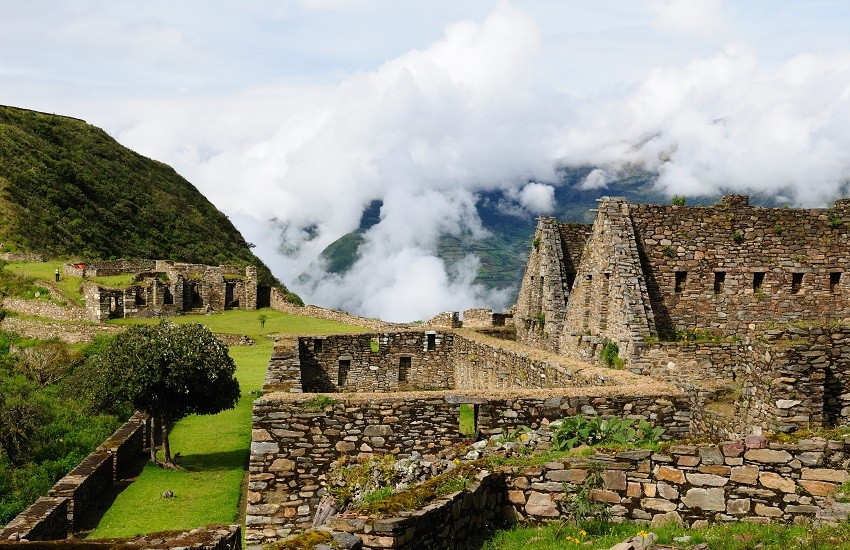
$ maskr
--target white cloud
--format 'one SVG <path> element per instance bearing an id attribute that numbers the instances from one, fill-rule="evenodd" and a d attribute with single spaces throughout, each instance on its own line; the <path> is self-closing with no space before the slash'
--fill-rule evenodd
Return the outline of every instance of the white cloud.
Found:
<path id="1" fill-rule="evenodd" d="M 599 168 L 595 168 L 580 182 L 579 186 L 583 189 L 601 189 L 606 187 L 613 177 L 605 169 Z"/>
<path id="2" fill-rule="evenodd" d="M 730 23 L 723 0 L 649 0 L 646 5 L 654 12 L 657 18 L 656 23 L 660 28 L 705 35 L 726 31 Z"/>
<path id="3" fill-rule="evenodd" d="M 550 185 L 537 183 L 528 183 L 519 193 L 519 203 L 530 212 L 536 214 L 543 214 L 552 212 L 555 205 L 554 187 Z"/>

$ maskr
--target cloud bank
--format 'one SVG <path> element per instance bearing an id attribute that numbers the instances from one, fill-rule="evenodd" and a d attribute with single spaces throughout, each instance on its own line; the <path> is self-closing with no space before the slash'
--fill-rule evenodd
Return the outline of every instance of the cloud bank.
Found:
<path id="1" fill-rule="evenodd" d="M 277 275 L 310 302 L 392 320 L 426 319 L 440 311 L 487 305 L 498 308 L 510 305 L 511 291 L 491 293 L 473 283 L 478 261 L 472 255 L 448 265 L 434 255 L 440 236 L 485 236 L 475 209 L 478 192 L 502 190 L 504 212 L 524 216 L 552 213 L 559 165 L 594 165 L 581 186 L 604 193 L 609 181 L 636 165 L 658 174 L 657 186 L 670 195 L 717 195 L 729 191 L 774 193 L 798 205 L 821 205 L 847 191 L 850 163 L 850 56 L 843 4 L 792 2 L 766 7 L 715 0 L 647 0 L 643 2 L 502 2 L 405 4 L 378 0 L 306 0 L 276 4 L 251 2 L 242 7 L 196 3 L 134 16 L 117 5 L 83 1 L 71 8 L 47 9 L 47 2 L 0 7 L 1 31 L 0 89 L 18 91 L 8 102 L 84 117 L 106 128 L 124 144 L 174 166 L 231 218 Z M 356 228 L 366 205 L 381 199 L 380 222 L 366 233 L 357 264 L 344 276 L 326 273 L 317 257 L 327 245 Z M 68 51 L 67 62 L 50 72 L 39 61 Z M 365 23 L 377 22 L 388 32 L 352 34 Z M 358 66 L 355 56 L 371 60 L 386 49 L 390 60 Z M 328 57 L 338 63 L 318 78 L 311 73 Z M 44 43 L 52 50 L 35 60 L 26 56 Z M 439 15 L 454 22 L 429 36 Z M 405 33 L 416 37 L 416 49 L 401 46 Z M 247 30 L 261 35 L 265 43 L 251 43 Z M 287 73 L 282 66 L 300 63 L 300 72 Z M 264 25 L 251 24 L 250 15 L 259 13 Z M 61 93 L 50 92 L 62 77 Z"/>

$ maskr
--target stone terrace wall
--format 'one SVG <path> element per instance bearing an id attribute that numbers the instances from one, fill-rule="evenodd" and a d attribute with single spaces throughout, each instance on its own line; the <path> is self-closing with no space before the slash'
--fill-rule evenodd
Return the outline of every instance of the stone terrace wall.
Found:
<path id="1" fill-rule="evenodd" d="M 56 303 L 40 300 L 28 300 L 6 297 L 0 301 L 0 307 L 26 315 L 41 317 L 59 320 L 74 321 L 89 321 L 85 308 L 80 308 L 60 305 Z"/>
<path id="2" fill-rule="evenodd" d="M 105 490 L 113 486 L 117 473 L 126 472 L 127 463 L 133 455 L 144 452 L 148 418 L 144 414 L 136 413 L 95 451 L 88 456 L 73 470 L 57 482 L 48 492 L 49 498 L 43 498 L 22 512 L 0 531 L 0 540 L 17 540 L 24 538 L 31 540 L 53 540 L 65 538 L 67 534 L 74 531 L 99 500 Z"/>
<path id="3" fill-rule="evenodd" d="M 354 316 L 342 311 L 331 310 L 312 305 L 298 306 L 286 301 L 279 289 L 272 287 L 271 292 L 271 309 L 294 315 L 306 316 L 329 320 L 360 327 L 365 327 L 377 331 L 403 330 L 410 327 L 409 325 L 386 322 L 376 319 Z"/>
<path id="4" fill-rule="evenodd" d="M 65 539 L 68 535 L 68 499 L 64 497 L 41 497 L 36 502 L 10 521 L 0 532 L 0 542 L 26 540 L 34 541 L 39 540 L 58 540 Z"/>
<path id="5" fill-rule="evenodd" d="M 466 492 L 453 493 L 431 503 L 421 510 L 391 518 L 381 518 L 338 516 L 330 519 L 328 525 L 335 530 L 351 533 L 363 539 L 363 549 L 383 549 L 458 548 L 482 535 L 501 521 L 506 499 L 506 487 L 503 475 L 488 473 L 481 476 L 467 488 Z"/>
<path id="6" fill-rule="evenodd" d="M 478 429 L 483 433 L 497 433 L 523 425 L 538 427 L 545 422 L 582 412 L 647 419 L 667 428 L 666 437 L 688 436 L 690 419 L 685 396 L 660 396 L 658 390 L 669 391 L 663 384 L 655 383 L 626 389 L 608 388 L 571 389 L 515 393 L 495 399 L 492 392 L 411 392 L 373 396 L 332 396 L 338 399 L 320 409 L 314 407 L 316 395 L 279 393 L 267 394 L 255 402 L 249 480 L 246 539 L 252 544 L 270 541 L 287 535 L 295 530 L 309 527 L 322 494 L 324 473 L 339 456 L 390 452 L 402 458 L 415 450 L 427 456 L 466 439 L 459 431 L 459 405 L 465 403 L 475 405 Z"/>
<path id="7" fill-rule="evenodd" d="M 642 379 L 627 372 L 588 366 L 556 355 L 503 342 L 494 342 L 487 338 L 467 332 L 455 334 L 451 360 L 454 370 L 454 388 L 468 390 L 486 390 L 578 387 L 644 383 Z"/>
<path id="8" fill-rule="evenodd" d="M 299 356 L 297 339 L 287 339 L 276 342 L 273 351 L 267 370 L 263 387 L 263 392 L 281 391 L 298 393 L 302 392 L 301 367 Z"/>
<path id="9" fill-rule="evenodd" d="M 299 338 L 299 356 L 301 367 L 302 387 L 304 391 L 349 392 L 402 391 L 410 389 L 451 389 L 454 378 L 450 358 L 454 340 L 454 333 L 442 331 L 406 332 L 306 337 Z M 348 370 L 342 365 L 345 361 L 348 365 Z M 403 367 L 402 361 L 408 362 Z"/>
<path id="10" fill-rule="evenodd" d="M 543 466 L 516 470 L 508 476 L 509 498 L 520 518 L 537 521 L 564 516 L 564 483 L 581 484 L 588 478 L 588 468 L 602 469 L 603 485 L 590 492 L 592 499 L 610 504 L 609 509 L 614 519 L 643 521 L 680 519 L 690 526 L 704 525 L 706 521 L 727 521 L 747 518 L 751 521 L 766 523 L 773 520 L 788 522 L 803 520 L 844 518 L 850 510 L 850 504 L 835 503 L 831 498 L 841 483 L 849 480 L 850 446 L 845 441 L 805 440 L 792 444 L 767 443 L 763 438 L 753 437 L 744 442 L 729 442 L 719 445 L 673 446 L 667 452 L 629 451 L 612 456 L 596 455 L 589 458 L 554 461 Z"/>
<path id="11" fill-rule="evenodd" d="M 11 262 L 43 262 L 43 255 L 35 253 L 21 252 L 7 252 L 5 253 L 0 253 L 0 260 Z"/>
<path id="12" fill-rule="evenodd" d="M 72 344 L 91 341 L 97 336 L 103 334 L 115 334 L 126 329 L 122 327 L 106 325 L 91 325 L 71 324 L 56 322 L 48 322 L 25 319 L 7 316 L 0 324 L 4 330 L 18 334 L 25 337 L 47 340 L 54 338 Z"/>
<path id="13" fill-rule="evenodd" d="M 691 207 L 648 205 L 630 205 L 631 216 L 644 256 L 644 275 L 657 286 L 657 292 L 651 293 L 658 329 L 662 332 L 694 327 L 715 329 L 725 334 L 740 334 L 753 326 L 760 328 L 770 323 L 787 323 L 799 320 L 835 320 L 850 317 L 850 249 L 847 245 L 850 225 L 848 201 L 837 201 L 834 209 L 795 209 L 750 207 L 746 196 L 724 196 L 723 203 L 709 207 Z M 725 279 L 715 292 L 715 275 L 719 272 L 725 273 Z M 683 273 L 680 278 L 679 292 L 675 292 L 677 272 Z M 801 278 L 799 289 L 795 291 L 794 274 Z M 757 272 L 763 279 L 758 289 L 755 279 Z"/>
<path id="14" fill-rule="evenodd" d="M 137 273 L 149 271 L 153 271 L 156 266 L 156 260 L 140 259 L 117 259 L 87 263 L 80 274 L 79 268 L 75 268 L 73 264 L 66 265 L 64 270 L 66 275 L 71 276 L 91 277 L 104 276 L 112 276 L 133 273 Z"/>

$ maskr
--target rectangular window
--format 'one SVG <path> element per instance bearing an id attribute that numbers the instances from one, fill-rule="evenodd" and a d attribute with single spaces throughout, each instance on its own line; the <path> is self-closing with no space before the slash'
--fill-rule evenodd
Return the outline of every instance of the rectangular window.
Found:
<path id="1" fill-rule="evenodd" d="M 411 357 L 399 357 L 399 369 L 398 382 L 408 382 L 412 361 Z"/>
<path id="2" fill-rule="evenodd" d="M 763 285 L 765 276 L 765 272 L 753 272 L 753 291 L 757 291 L 761 289 Z"/>
<path id="3" fill-rule="evenodd" d="M 839 287 L 841 276 L 841 272 L 830 272 L 830 291 L 834 293 L 839 292 Z"/>
<path id="4" fill-rule="evenodd" d="M 682 293 L 686 280 L 687 276 L 687 272 L 683 271 L 676 271 L 675 274 L 675 285 L 674 290 L 676 294 Z"/>
<path id="5" fill-rule="evenodd" d="M 323 348 L 323 340 L 318 338 L 315 338 L 313 344 L 314 342 L 314 352 L 319 353 L 317 352 L 322 352 Z"/>
<path id="6" fill-rule="evenodd" d="M 792 273 L 792 278 L 791 293 L 795 294 L 799 293 L 802 287 L 803 277 L 803 273 Z"/>
<path id="7" fill-rule="evenodd" d="M 347 384 L 348 376 L 350 368 L 351 360 L 339 360 L 338 379 L 338 386 L 342 387 Z"/>
<path id="8" fill-rule="evenodd" d="M 370 342 L 370 348 L 371 352 L 376 353 L 380 351 L 380 343 L 378 338 L 377 337 L 373 337 Z"/>
<path id="9" fill-rule="evenodd" d="M 714 293 L 718 294 L 723 292 L 725 285 L 726 272 L 714 272 Z"/>
<path id="10" fill-rule="evenodd" d="M 576 277 L 575 273 L 568 272 L 566 275 L 567 288 L 566 290 L 570 292 L 572 288 Z"/>
<path id="11" fill-rule="evenodd" d="M 436 349 L 436 334 L 427 334 L 427 349 L 428 351 L 432 351 Z"/>

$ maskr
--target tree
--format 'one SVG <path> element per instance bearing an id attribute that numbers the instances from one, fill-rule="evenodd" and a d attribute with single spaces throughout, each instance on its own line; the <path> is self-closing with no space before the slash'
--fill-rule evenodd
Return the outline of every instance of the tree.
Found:
<path id="1" fill-rule="evenodd" d="M 0 376 L 0 446 L 5 452 L 11 463 L 20 467 L 29 451 L 29 442 L 39 428 L 51 420 L 49 410 L 43 398 L 38 394 L 39 386 L 20 374 L 6 377 Z"/>
<path id="2" fill-rule="evenodd" d="M 105 351 L 94 358 L 96 365 L 95 371 L 100 379 L 101 396 L 113 401 L 128 400 L 137 410 L 147 413 L 162 431 L 164 466 L 175 467 L 171 455 L 168 437 L 169 425 L 190 414 L 214 414 L 234 407 L 240 396 L 238 381 L 234 378 L 235 364 L 228 354 L 227 346 L 219 341 L 208 329 L 198 324 L 177 325 L 165 321 L 155 326 L 133 326 L 116 337 Z M 155 461 L 155 447 L 151 436 L 151 460 Z"/>

